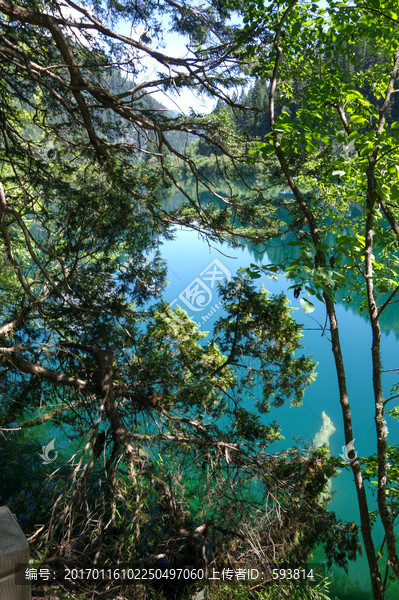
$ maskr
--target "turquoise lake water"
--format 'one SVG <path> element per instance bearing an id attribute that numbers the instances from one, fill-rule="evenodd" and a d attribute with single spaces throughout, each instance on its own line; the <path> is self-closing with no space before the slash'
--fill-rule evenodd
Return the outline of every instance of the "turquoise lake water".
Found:
<path id="1" fill-rule="evenodd" d="M 174 306 L 179 305 L 195 320 L 202 331 L 209 331 L 221 313 L 217 292 L 217 281 L 232 277 L 239 268 L 248 266 L 252 263 L 266 264 L 277 260 L 279 247 L 268 248 L 269 259 L 264 248 L 258 254 L 251 247 L 235 248 L 214 243 L 210 246 L 192 230 L 178 229 L 174 239 L 163 244 L 162 253 L 168 264 L 168 284 L 163 297 Z M 317 309 L 310 315 L 305 315 L 289 287 L 291 283 L 281 276 L 276 281 L 263 277 L 255 282 L 256 286 L 262 284 L 271 294 L 286 291 L 294 311 L 295 318 L 304 325 L 303 347 L 306 354 L 311 353 L 318 363 L 316 382 L 307 390 L 302 407 L 298 408 L 287 405 L 271 411 L 265 418 L 266 422 L 276 420 L 281 424 L 284 440 L 270 447 L 271 453 L 302 442 L 310 444 L 322 424 L 322 411 L 326 412 L 337 430 L 330 439 L 330 449 L 336 457 L 341 453 L 344 440 L 341 411 L 331 348 L 327 336 L 322 336 L 320 327 L 325 325 L 325 307 L 312 297 Z M 77 440 L 70 437 L 67 428 L 60 429 L 56 424 L 49 422 L 34 428 L 33 432 L 26 430 L 19 433 L 18 453 L 0 452 L 0 504 L 7 503 L 9 496 L 21 490 L 34 496 L 35 486 L 41 485 L 41 478 L 53 472 L 53 466 L 58 466 L 67 461 L 76 448 Z M 338 304 L 337 308 L 344 358 L 346 365 L 355 436 L 355 449 L 360 456 L 375 452 L 376 445 L 373 414 L 373 399 L 371 383 L 371 334 L 366 319 L 349 308 Z M 351 562 L 348 577 L 342 569 L 335 569 L 332 575 L 331 595 L 341 600 L 372 600 L 365 557 L 359 557 L 355 564 Z M 359 521 L 356 495 L 351 472 L 344 470 L 332 482 L 334 494 L 330 507 L 344 521 Z M 382 322 L 384 333 L 382 342 L 384 370 L 398 368 L 399 303 L 389 308 Z M 58 454 L 58 462 L 48 465 L 41 465 L 38 456 L 41 446 L 46 444 L 55 437 Z M 16 481 L 1 481 L 1 459 L 15 463 Z M 399 442 L 399 422 L 389 419 L 390 442 Z M 389 388 L 398 379 L 394 372 L 384 375 L 385 397 L 389 397 Z M 398 600 L 399 590 L 390 587 L 386 600 Z M 382 528 L 377 524 L 375 528 L 375 540 L 380 544 L 383 538 Z M 5 450 L 11 438 L 11 433 L 7 440 L 0 437 L 0 450 Z M 323 555 L 316 554 L 313 562 L 323 561 Z M 36 480 L 31 474 L 40 470 L 41 476 Z M 24 513 L 16 514 L 23 526 Z M 370 491 L 369 496 L 371 509 L 374 501 Z"/>
<path id="2" fill-rule="evenodd" d="M 218 301 L 216 280 L 225 278 L 236 273 L 239 268 L 248 266 L 252 263 L 266 264 L 272 262 L 264 252 L 258 254 L 249 248 L 232 248 L 227 245 L 214 244 L 210 246 L 193 231 L 181 229 L 176 231 L 175 239 L 164 244 L 162 252 L 168 263 L 168 277 L 169 283 L 164 295 L 166 300 L 174 306 L 178 305 L 194 319 L 202 331 L 210 331 L 222 310 Z M 312 297 L 316 309 L 311 315 L 305 315 L 298 299 L 294 299 L 292 290 L 287 290 L 292 283 L 280 275 L 277 281 L 263 277 L 255 282 L 265 287 L 271 294 L 287 291 L 297 321 L 304 325 L 303 347 L 306 354 L 311 353 L 317 363 L 317 379 L 306 392 L 303 404 L 300 408 L 285 406 L 271 411 L 265 418 L 269 422 L 275 419 L 281 424 L 284 440 L 270 447 L 272 452 L 296 444 L 298 439 L 310 444 L 322 423 L 321 413 L 324 409 L 337 430 L 330 439 L 330 451 L 338 457 L 345 445 L 338 391 L 331 347 L 326 335 L 322 336 L 320 325 L 324 327 L 326 315 L 324 306 Z M 359 456 L 375 453 L 376 441 L 373 416 L 374 410 L 371 375 L 371 333 L 367 320 L 347 307 L 337 304 L 337 315 L 340 327 L 342 348 L 347 371 L 347 379 L 355 436 L 355 448 Z M 332 578 L 332 590 L 340 600 L 367 600 L 372 598 L 366 561 L 361 556 L 355 563 L 351 562 L 348 577 L 342 569 L 335 569 Z M 332 482 L 334 493 L 330 507 L 342 520 L 359 522 L 356 494 L 351 471 L 343 470 Z M 398 305 L 392 305 L 382 321 L 384 332 L 382 344 L 384 370 L 398 367 Z M 399 422 L 389 418 L 390 442 L 399 442 Z M 385 397 L 389 397 L 390 386 L 398 380 L 394 373 L 386 373 L 384 377 Z M 393 600 L 399 598 L 399 588 L 389 588 L 386 599 Z M 376 524 L 375 529 L 375 540 L 379 543 L 383 540 L 382 528 Z M 369 498 L 371 508 L 374 502 L 371 492 Z M 314 560 L 322 560 L 318 555 Z"/>

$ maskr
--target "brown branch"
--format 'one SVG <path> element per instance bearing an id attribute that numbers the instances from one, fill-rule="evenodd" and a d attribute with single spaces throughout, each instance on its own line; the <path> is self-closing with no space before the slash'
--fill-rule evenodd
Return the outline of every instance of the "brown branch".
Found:
<path id="1" fill-rule="evenodd" d="M 394 215 L 388 206 L 386 202 L 386 201 L 379 197 L 379 201 L 381 208 L 385 215 L 390 225 L 392 230 L 396 235 L 399 239 L 399 225 Z"/>
<path id="2" fill-rule="evenodd" d="M 378 308 L 377 319 L 379 319 L 382 313 L 385 309 L 391 302 L 392 300 L 399 290 L 399 286 L 397 286 L 394 291 L 393 291 L 385 302 Z"/>
<path id="3" fill-rule="evenodd" d="M 69 376 L 54 370 L 46 368 L 39 364 L 28 361 L 13 355 L 12 358 L 5 358 L 1 359 L 1 355 L 7 354 L 9 350 L 8 348 L 0 348 L 0 361 L 4 362 L 12 366 L 16 367 L 19 371 L 31 374 L 47 380 L 54 383 L 70 386 L 80 391 L 92 389 L 93 387 L 89 381 Z M 12 350 L 11 353 L 15 354 L 17 350 Z"/>
<path id="4" fill-rule="evenodd" d="M 385 409 L 381 372 L 382 367 L 381 350 L 381 329 L 379 321 L 379 316 L 386 304 L 379 310 L 377 306 L 374 282 L 374 269 L 373 264 L 375 212 L 376 205 L 380 200 L 377 190 L 377 184 L 375 172 L 379 148 L 378 142 L 368 158 L 369 165 L 366 172 L 367 180 L 367 206 L 365 230 L 365 249 L 364 258 L 368 308 L 372 333 L 372 375 L 375 410 L 375 419 L 377 439 L 378 479 L 377 498 L 379 513 L 386 537 L 387 554 L 394 574 L 399 580 L 399 558 L 396 547 L 396 537 L 394 531 L 394 522 L 391 511 L 387 501 L 387 480 L 388 476 L 387 453 L 387 441 L 388 431 L 386 426 Z M 399 50 L 394 53 L 394 66 L 390 76 L 383 103 L 379 112 L 379 120 L 376 132 L 377 141 L 383 130 L 386 112 L 390 104 L 391 96 L 399 65 Z M 390 299 L 394 296 L 399 288 L 391 294 Z"/>
<path id="5" fill-rule="evenodd" d="M 5 223 L 5 214 L 7 206 L 4 190 L 2 183 L 0 181 L 0 226 L 5 244 L 7 256 L 22 287 L 33 304 L 36 301 L 26 280 L 22 273 L 22 269 L 14 256 L 12 249 L 11 239 Z"/>
<path id="6" fill-rule="evenodd" d="M 379 120 L 376 132 L 377 136 L 381 134 L 385 123 L 385 116 L 390 104 L 391 97 L 393 90 L 395 81 L 397 77 L 399 65 L 399 50 L 397 50 L 394 55 L 394 65 L 390 75 L 390 77 L 385 95 L 384 101 L 379 111 Z"/>
<path id="7" fill-rule="evenodd" d="M 12 334 L 16 330 L 17 330 L 22 326 L 25 321 L 26 316 L 32 311 L 33 304 L 22 309 L 20 313 L 12 320 L 7 322 L 0 325 L 0 335 L 4 335 L 7 337 Z"/>

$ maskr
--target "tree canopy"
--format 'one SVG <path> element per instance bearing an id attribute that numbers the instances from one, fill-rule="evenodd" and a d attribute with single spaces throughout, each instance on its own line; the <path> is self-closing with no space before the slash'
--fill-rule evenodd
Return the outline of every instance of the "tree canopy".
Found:
<path id="1" fill-rule="evenodd" d="M 352 3 L 328 2 L 323 5 L 295 1 L 280 3 L 247 2 L 246 31 L 256 32 L 246 50 L 254 62 L 253 73 L 264 78 L 269 77 L 269 119 L 271 132 L 258 146 L 258 155 L 273 155 L 278 159 L 282 173 L 293 194 L 292 213 L 298 219 L 301 235 L 290 244 L 297 248 L 296 255 L 282 264 L 271 266 L 272 272 L 282 267 L 304 295 L 302 302 L 308 312 L 313 308 L 308 296 L 315 296 L 325 303 L 336 369 L 347 444 L 352 444 L 356 434 L 353 430 L 350 399 L 346 383 L 346 363 L 342 354 L 336 308 L 337 299 L 350 304 L 356 295 L 361 296 L 360 309 L 367 312 L 370 324 L 372 343 L 371 349 L 376 431 L 374 465 L 378 481 L 378 511 L 384 528 L 389 570 L 381 571 L 378 563 L 379 555 L 373 540 L 361 461 L 351 460 L 358 498 L 363 539 L 371 574 L 374 597 L 383 599 L 390 569 L 398 579 L 399 566 L 394 528 L 398 512 L 390 506 L 397 480 L 394 471 L 390 476 L 388 458 L 395 450 L 388 445 L 387 404 L 398 396 L 384 384 L 381 356 L 381 316 L 395 298 L 399 288 L 397 269 L 398 239 L 397 166 L 399 158 L 397 140 L 398 123 L 393 120 L 399 61 L 397 13 L 391 2 Z M 370 468 L 365 462 L 366 477 L 370 477 Z M 356 207 L 356 214 L 350 212 L 351 207 Z"/>
<path id="2" fill-rule="evenodd" d="M 160 299 L 166 271 L 158 249 L 162 240 L 171 237 L 170 223 L 185 223 L 214 237 L 242 232 L 256 239 L 276 229 L 276 210 L 269 205 L 250 207 L 248 199 L 220 195 L 187 150 L 192 135 L 202 140 L 242 178 L 240 164 L 247 157 L 229 120 L 217 112 L 210 116 L 174 114 L 150 97 L 153 91 L 189 87 L 234 105 L 227 91 L 242 79 L 240 70 L 245 59 L 236 29 L 228 24 L 229 9 L 219 2 L 200 9 L 173 2 L 78 5 L 72 2 L 9 3 L 0 0 L 1 87 L 0 118 L 2 161 L 0 195 L 1 261 L 0 388 L 2 396 L 1 424 L 6 434 L 12 423 L 20 424 L 1 454 L 4 461 L 27 441 L 26 433 L 47 419 L 67 428 L 75 449 L 72 458 L 48 477 L 47 486 L 31 461 L 26 463 L 34 474 L 29 492 L 3 497 L 26 515 L 34 550 L 56 559 L 119 561 L 128 559 L 151 565 L 163 560 L 169 565 L 223 565 L 246 559 L 246 566 L 264 561 L 270 567 L 282 560 L 306 560 L 317 542 L 325 545 L 329 559 L 344 565 L 358 550 L 357 529 L 351 524 L 344 526 L 324 508 L 323 494 L 327 481 L 335 472 L 334 461 L 324 449 L 270 454 L 267 446 L 280 436 L 277 422 L 264 423 L 268 410 L 287 401 L 297 405 L 314 377 L 313 358 L 300 354 L 300 328 L 294 320 L 284 295 L 273 296 L 255 289 L 248 277 L 237 277 L 220 289 L 225 311 L 207 342 L 182 310 L 173 311 Z M 188 35 L 190 42 L 187 58 L 167 56 L 150 44 L 163 33 L 166 14 L 173 29 Z M 223 209 L 201 205 L 199 192 L 188 194 L 175 174 L 184 163 L 197 182 L 220 198 Z M 173 186 L 184 194 L 188 204 L 171 214 L 163 204 Z M 156 76 L 142 70 L 145 55 L 158 66 Z M 121 34 L 117 23 L 123 18 L 132 22 L 131 35 Z M 252 544 L 254 527 L 258 529 L 258 543 Z"/>
<path id="3" fill-rule="evenodd" d="M 13 445 L 26 443 L 25 433 L 47 419 L 68 428 L 75 447 L 73 458 L 49 476 L 45 489 L 39 476 L 31 491 L 42 496 L 42 512 L 32 510 L 31 537 L 35 550 L 60 559 L 122 561 L 127 556 L 140 564 L 221 566 L 238 564 L 275 566 L 280 560 L 306 562 L 317 543 L 324 546 L 328 560 L 344 567 L 359 549 L 356 524 L 343 524 L 326 510 L 325 486 L 338 465 L 325 448 L 272 454 L 268 446 L 280 436 L 279 423 L 266 421 L 269 410 L 286 402 L 298 405 L 314 376 L 314 358 L 301 354 L 301 332 L 284 295 L 273 296 L 252 284 L 262 269 L 257 267 L 219 287 L 224 311 L 208 340 L 181 309 L 173 310 L 161 299 L 167 273 L 159 245 L 173 236 L 172 224 L 188 225 L 213 239 L 267 241 L 290 232 L 294 254 L 262 270 L 287 272 L 307 312 L 312 311 L 312 295 L 325 303 L 336 369 L 347 445 L 354 441 L 354 434 L 336 311 L 337 299 L 349 302 L 359 293 L 371 324 L 376 438 L 376 456 L 351 461 L 361 518 L 361 529 L 376 598 L 384 598 L 390 571 L 399 576 L 394 528 L 398 514 L 395 502 L 396 475 L 389 481 L 389 464 L 397 450 L 388 444 L 385 405 L 396 397 L 396 389 L 387 396 L 382 377 L 380 317 L 397 295 L 398 219 L 396 85 L 398 64 L 396 12 L 389 3 L 327 2 L 325 7 L 305 2 L 210 2 L 200 7 L 174 1 L 87 3 L 30 0 L 16 4 L 0 0 L 1 97 L 0 102 L 0 175 L 1 282 L 0 353 L 1 427 L 17 421 L 21 430 L 12 433 Z M 185 87 L 219 102 L 212 115 L 184 114 L 166 109 L 153 96 L 156 91 L 177 94 Z M 383 572 L 374 540 L 364 481 L 376 472 L 378 483 L 378 511 L 386 534 L 387 568 Z M 187 56 L 171 56 L 158 46 L 166 29 L 187 36 Z M 293 201 L 279 202 L 264 189 L 284 180 L 293 192 Z M 171 212 L 165 201 L 178 189 L 186 202 Z M 211 161 L 229 191 L 222 193 L 206 164 Z M 257 185 L 247 176 L 252 168 L 270 179 Z M 21 495 L 13 500 L 27 513 L 32 498 Z M 232 192 L 234 178 L 247 187 L 245 195 Z M 215 203 L 201 201 L 202 189 L 212 192 Z M 230 24 L 233 11 L 245 20 L 242 26 Z M 195 185 L 183 184 L 189 173 Z M 358 216 L 347 214 L 354 205 Z M 253 85 L 244 90 L 249 76 Z"/>

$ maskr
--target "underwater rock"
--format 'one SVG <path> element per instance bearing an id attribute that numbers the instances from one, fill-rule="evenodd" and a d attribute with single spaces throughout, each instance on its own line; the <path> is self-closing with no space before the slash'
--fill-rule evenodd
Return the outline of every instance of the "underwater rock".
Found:
<path id="1" fill-rule="evenodd" d="M 335 433 L 336 429 L 334 426 L 332 421 L 326 413 L 325 411 L 322 411 L 322 425 L 319 431 L 315 435 L 313 442 L 314 448 L 319 448 L 326 444 L 329 449 L 329 438 Z M 332 483 L 330 478 L 325 487 L 324 493 L 321 496 L 320 500 L 323 505 L 327 503 L 331 500 L 331 493 Z"/>
<path id="2" fill-rule="evenodd" d="M 313 447 L 318 448 L 326 444 L 329 446 L 329 440 L 330 436 L 334 434 L 336 430 L 334 426 L 332 421 L 326 413 L 325 411 L 322 411 L 322 425 L 320 429 L 316 434 L 313 441 Z"/>

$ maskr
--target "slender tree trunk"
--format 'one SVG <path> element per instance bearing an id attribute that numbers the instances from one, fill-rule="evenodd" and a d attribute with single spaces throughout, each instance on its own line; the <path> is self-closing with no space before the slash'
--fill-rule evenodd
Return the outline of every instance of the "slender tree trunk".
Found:
<path id="1" fill-rule="evenodd" d="M 371 577 L 374 600 L 384 600 L 384 592 L 382 580 L 377 561 L 376 553 L 372 536 L 368 505 L 363 479 L 359 463 L 356 458 L 351 464 L 355 483 L 361 523 L 361 531 Z M 346 445 L 354 439 L 351 415 L 351 410 L 347 390 L 345 370 L 340 342 L 338 324 L 336 316 L 334 302 L 324 293 L 324 299 L 330 324 L 333 352 L 338 382 L 340 401 L 342 412 Z M 274 137 L 276 153 L 291 189 L 308 223 L 315 249 L 320 247 L 321 240 L 316 219 L 296 185 L 291 175 L 285 158 L 276 137 Z M 317 256 L 320 265 L 326 267 L 327 263 L 325 255 L 322 251 L 316 250 Z"/>
<path id="2" fill-rule="evenodd" d="M 372 537 L 370 519 L 365 487 L 359 462 L 356 459 L 351 462 L 351 466 L 355 483 L 360 516 L 361 527 L 361 531 L 371 577 L 374 599 L 384 599 L 384 590 L 380 571 L 379 571 L 374 543 Z M 334 304 L 329 298 L 325 296 L 325 300 L 330 323 L 330 328 L 332 340 L 332 349 L 334 357 L 338 382 L 341 408 L 343 416 L 345 439 L 347 445 L 354 439 L 351 415 L 351 410 L 347 391 L 345 370 L 343 360 L 340 343 L 338 325 L 336 317 Z"/>
<path id="3" fill-rule="evenodd" d="M 279 67 L 282 57 L 282 49 L 278 44 L 284 23 L 289 13 L 295 5 L 294 0 L 287 9 L 277 29 L 274 41 L 274 46 L 276 50 L 276 58 L 273 72 L 270 83 L 269 112 L 270 126 L 275 152 L 287 181 L 302 212 L 308 224 L 319 265 L 326 268 L 327 264 L 324 252 L 320 248 L 321 240 L 318 224 L 312 211 L 296 184 L 281 146 L 275 128 L 275 117 L 274 113 L 275 95 Z M 367 498 L 359 462 L 355 459 L 351 464 L 355 483 L 361 523 L 361 531 L 370 573 L 374 600 L 384 600 L 384 587 L 378 565 L 372 534 Z M 332 340 L 332 346 L 338 382 L 340 401 L 342 411 L 346 444 L 354 440 L 350 405 L 347 391 L 345 371 L 340 342 L 338 325 L 336 316 L 334 302 L 324 293 L 324 299 L 330 324 L 330 328 Z"/>
<path id="4" fill-rule="evenodd" d="M 132 481 L 136 484 L 135 464 L 139 459 L 138 455 L 131 442 L 131 438 L 125 426 L 122 418 L 115 403 L 113 384 L 113 368 L 114 356 L 112 350 L 98 350 L 96 354 L 99 367 L 100 380 L 99 382 L 105 411 L 110 424 L 111 431 L 116 447 L 122 447 L 129 461 L 129 474 Z"/>
<path id="5" fill-rule="evenodd" d="M 394 520 L 387 502 L 387 437 L 388 433 L 384 411 L 384 402 L 381 375 L 381 353 L 380 349 L 381 337 L 378 309 L 375 297 L 373 266 L 373 243 L 374 213 L 377 197 L 375 190 L 376 186 L 374 175 L 375 157 L 371 157 L 370 164 L 367 174 L 368 187 L 367 202 L 365 261 L 365 273 L 368 304 L 372 333 L 372 372 L 375 409 L 375 418 L 377 438 L 378 484 L 378 491 L 377 498 L 380 517 L 384 528 L 389 562 L 397 579 L 399 579 L 399 561 L 396 546 L 396 537 L 394 531 Z"/>
<path id="6" fill-rule="evenodd" d="M 136 541 L 141 539 L 142 514 L 145 507 L 145 499 L 142 492 L 142 487 L 139 482 L 139 477 L 138 473 L 141 460 L 137 449 L 133 446 L 130 433 L 127 429 L 116 405 L 113 386 L 114 355 L 111 349 L 105 350 L 98 350 L 96 354 L 99 370 L 100 379 L 99 383 L 104 403 L 105 412 L 109 421 L 115 448 L 120 452 L 124 453 L 126 458 L 129 480 L 132 486 L 130 501 L 134 501 L 135 505 L 134 521 L 135 525 L 135 537 Z"/>
<path id="7" fill-rule="evenodd" d="M 376 553 L 372 536 L 368 505 L 364 483 L 359 463 L 356 459 L 351 462 L 351 466 L 355 483 L 361 523 L 361 532 L 368 562 L 372 585 L 374 600 L 384 600 L 384 592 L 382 580 L 377 561 Z M 339 331 L 334 302 L 325 294 L 323 294 L 329 320 L 333 354 L 335 363 L 344 428 L 346 445 L 354 439 L 350 405 L 347 390 L 345 368 L 340 344 Z M 302 208 L 310 229 L 315 248 L 319 247 L 321 241 L 316 221 L 299 190 L 294 186 L 292 190 L 300 207 Z M 318 260 L 321 266 L 327 266 L 326 258 L 323 252 L 317 251 Z"/>

